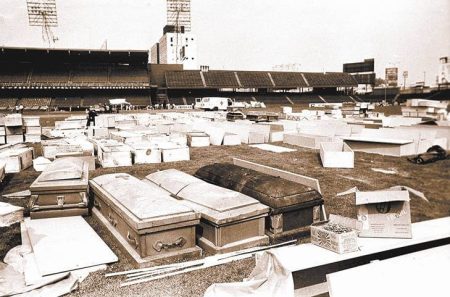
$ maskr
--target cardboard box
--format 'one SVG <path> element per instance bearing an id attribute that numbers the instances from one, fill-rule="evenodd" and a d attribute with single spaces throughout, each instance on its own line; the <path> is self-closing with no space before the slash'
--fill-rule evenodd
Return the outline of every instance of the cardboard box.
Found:
<path id="1" fill-rule="evenodd" d="M 320 144 L 320 155 L 323 167 L 328 168 L 354 168 L 354 153 L 351 149 L 346 143 L 338 142 L 324 142 Z"/>
<path id="2" fill-rule="evenodd" d="M 210 146 L 210 136 L 205 133 L 201 132 L 191 132 L 187 134 L 187 142 L 190 147 L 203 147 Z"/>
<path id="3" fill-rule="evenodd" d="M 365 192 L 356 192 L 355 197 L 357 209 L 357 218 L 362 224 L 362 228 L 359 237 L 403 238 L 412 238 L 411 227 L 411 219 L 409 197 L 409 192 L 406 190 L 396 190 L 388 189 L 388 190 Z"/>
<path id="4" fill-rule="evenodd" d="M 340 254 L 345 253 L 352 252 L 360 250 L 359 249 L 357 241 L 358 233 L 357 229 L 360 228 L 360 224 L 356 220 L 335 215 L 330 214 L 329 219 L 330 220 L 318 222 L 311 225 L 311 243 L 321 247 L 332 251 Z M 338 224 L 353 230 L 349 232 L 337 233 L 329 230 L 323 229 L 330 223 Z"/>

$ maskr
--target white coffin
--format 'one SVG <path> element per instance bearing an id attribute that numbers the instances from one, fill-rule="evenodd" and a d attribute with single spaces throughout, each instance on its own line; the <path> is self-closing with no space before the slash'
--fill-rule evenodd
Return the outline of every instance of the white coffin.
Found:
<path id="1" fill-rule="evenodd" d="M 348 145 L 344 143 L 340 142 L 325 142 L 320 144 L 320 155 L 322 162 L 323 167 L 330 168 L 354 168 L 354 153 Z"/>

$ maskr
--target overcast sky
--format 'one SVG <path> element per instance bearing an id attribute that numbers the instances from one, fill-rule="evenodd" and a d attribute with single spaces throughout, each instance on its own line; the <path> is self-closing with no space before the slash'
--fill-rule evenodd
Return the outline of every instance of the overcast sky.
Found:
<path id="1" fill-rule="evenodd" d="M 197 34 L 198 48 L 198 60 L 200 65 L 210 65 L 211 69 L 256 70 L 272 70 L 273 65 L 299 63 L 301 71 L 342 71 L 342 63 L 361 61 L 365 58 L 375 58 L 377 77 L 384 77 L 384 67 L 394 65 L 399 67 L 400 78 L 403 70 L 409 70 L 408 83 L 423 80 L 425 70 L 427 83 L 434 83 L 437 73 L 439 56 L 450 56 L 450 0 L 232 0 L 192 0 L 192 33 Z M 165 0 L 57 0 L 59 27 L 53 31 L 58 38 L 55 48 L 100 48 L 106 38 L 110 49 L 148 49 L 162 36 L 162 29 L 166 22 Z M 48 46 L 42 41 L 40 27 L 28 27 L 26 0 L 1 0 L 0 13 L 0 46 L 39 47 Z"/>

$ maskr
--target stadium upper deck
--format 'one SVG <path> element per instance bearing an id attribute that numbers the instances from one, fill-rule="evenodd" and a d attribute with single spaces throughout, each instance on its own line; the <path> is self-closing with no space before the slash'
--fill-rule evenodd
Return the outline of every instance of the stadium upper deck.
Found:
<path id="1" fill-rule="evenodd" d="M 135 89 L 150 88 L 150 82 L 147 67 L 148 51 L 77 50 L 68 49 L 9 48 L 1 47 L 0 52 L 0 89 L 15 89 L 19 88 L 26 89 L 59 88 L 66 89 L 89 88 L 131 88 Z"/>

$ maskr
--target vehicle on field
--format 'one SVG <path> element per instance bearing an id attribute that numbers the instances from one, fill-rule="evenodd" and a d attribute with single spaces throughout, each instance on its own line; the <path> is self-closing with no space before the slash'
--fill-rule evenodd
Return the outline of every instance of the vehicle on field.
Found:
<path id="1" fill-rule="evenodd" d="M 212 110 L 227 110 L 228 106 L 230 106 L 233 104 L 233 100 L 231 98 L 221 97 L 205 97 L 201 98 L 196 98 L 194 107 L 195 109 Z"/>

